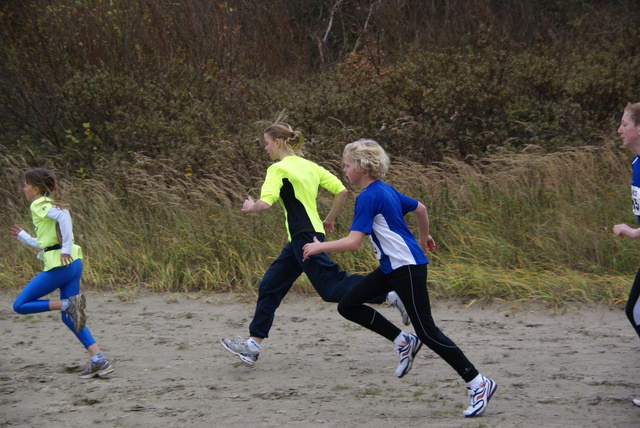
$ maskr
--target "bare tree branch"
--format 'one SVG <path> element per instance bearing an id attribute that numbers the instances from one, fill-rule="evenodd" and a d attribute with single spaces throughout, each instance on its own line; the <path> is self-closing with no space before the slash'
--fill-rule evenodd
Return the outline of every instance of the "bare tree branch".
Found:
<path id="1" fill-rule="evenodd" d="M 356 41 L 352 52 L 356 52 L 359 46 L 362 36 L 366 34 L 370 20 L 374 12 L 374 9 L 384 0 L 377 0 L 371 4 L 369 8 L 368 15 L 362 30 Z"/>

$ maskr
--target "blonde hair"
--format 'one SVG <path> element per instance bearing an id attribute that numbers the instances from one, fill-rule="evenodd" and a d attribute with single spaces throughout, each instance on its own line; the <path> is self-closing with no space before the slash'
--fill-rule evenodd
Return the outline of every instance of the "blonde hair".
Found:
<path id="1" fill-rule="evenodd" d="M 361 139 L 346 145 L 342 156 L 349 156 L 353 162 L 356 170 L 366 173 L 374 179 L 379 179 L 383 178 L 388 170 L 390 164 L 390 160 L 384 149 L 380 145 L 379 143 L 372 139 Z"/>
<path id="2" fill-rule="evenodd" d="M 640 125 L 640 102 L 636 102 L 638 103 L 628 103 L 624 111 L 629 113 L 633 122 L 634 122 L 635 127 Z"/>
<path id="3" fill-rule="evenodd" d="M 302 145 L 304 141 L 304 137 L 302 133 L 293 129 L 287 122 L 276 122 L 268 126 L 263 132 L 275 140 L 278 139 L 282 140 L 285 148 L 298 155 L 302 155 Z"/>

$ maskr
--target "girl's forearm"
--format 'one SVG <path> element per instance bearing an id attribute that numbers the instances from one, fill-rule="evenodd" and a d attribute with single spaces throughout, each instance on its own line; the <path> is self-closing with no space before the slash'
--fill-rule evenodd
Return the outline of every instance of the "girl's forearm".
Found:
<path id="1" fill-rule="evenodd" d="M 426 208 L 423 204 L 419 202 L 418 206 L 414 212 L 417 222 L 419 234 L 422 237 L 428 237 L 430 234 L 430 226 L 428 213 Z"/>
<path id="2" fill-rule="evenodd" d="M 341 209 L 344 205 L 347 197 L 348 192 L 346 188 L 343 191 L 335 195 L 334 197 L 332 206 L 324 221 L 329 223 L 333 223 L 337 218 Z"/>
<path id="3" fill-rule="evenodd" d="M 348 237 L 347 237 L 334 241 L 329 241 L 322 243 L 322 251 L 327 252 L 342 252 L 355 251 L 359 248 L 359 244 L 358 244 L 353 241 L 348 239 Z"/>
<path id="4" fill-rule="evenodd" d="M 360 246 L 364 238 L 365 234 L 360 232 L 355 231 L 351 231 L 350 234 L 345 237 L 338 240 L 332 241 L 328 241 L 321 243 L 321 251 L 328 252 L 339 252 L 356 251 Z"/>
<path id="5" fill-rule="evenodd" d="M 22 230 L 16 237 L 18 241 L 22 243 L 37 249 L 42 249 L 37 241 L 37 239 L 28 234 L 26 231 Z"/>

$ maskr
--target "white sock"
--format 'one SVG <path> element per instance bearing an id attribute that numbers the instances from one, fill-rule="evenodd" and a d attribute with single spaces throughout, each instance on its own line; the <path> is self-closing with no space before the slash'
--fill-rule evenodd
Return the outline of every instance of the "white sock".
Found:
<path id="1" fill-rule="evenodd" d="M 401 333 L 395 338 L 393 342 L 396 347 L 398 347 L 405 344 L 406 342 L 406 341 L 405 337 L 406 333 L 401 331 Z"/>
<path id="2" fill-rule="evenodd" d="M 61 300 L 62 304 L 61 309 L 61 311 L 65 311 L 67 310 L 69 306 L 69 302 L 68 299 L 65 299 Z"/>
<path id="3" fill-rule="evenodd" d="M 247 340 L 247 344 L 248 346 L 251 351 L 259 351 L 260 347 L 260 344 L 255 341 L 254 339 L 250 338 Z"/>
<path id="4" fill-rule="evenodd" d="M 92 362 L 97 363 L 98 363 L 104 360 L 105 358 L 102 352 L 100 352 L 95 355 L 91 357 Z"/>
<path id="5" fill-rule="evenodd" d="M 467 384 L 467 387 L 473 390 L 474 390 L 481 386 L 481 384 L 483 381 L 482 375 L 480 374 L 479 373 L 476 377 Z"/>
<path id="6" fill-rule="evenodd" d="M 392 303 L 396 300 L 397 296 L 398 295 L 394 292 L 392 291 L 388 293 L 387 292 L 386 298 L 386 302 L 388 303 Z"/>

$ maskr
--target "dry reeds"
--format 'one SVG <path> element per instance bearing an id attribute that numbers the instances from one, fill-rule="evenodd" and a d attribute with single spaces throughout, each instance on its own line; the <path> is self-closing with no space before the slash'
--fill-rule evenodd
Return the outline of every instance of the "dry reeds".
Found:
<path id="1" fill-rule="evenodd" d="M 628 281 L 639 263 L 633 241 L 616 239 L 610 231 L 613 223 L 635 221 L 628 208 L 629 154 L 613 145 L 599 148 L 579 148 L 551 154 L 497 153 L 471 165 L 451 159 L 428 168 L 405 159 L 395 159 L 386 180 L 403 192 L 424 202 L 430 210 L 431 232 L 438 245 L 431 257 L 430 286 L 436 295 L 477 300 L 503 299 L 511 301 L 538 300 L 558 306 L 573 301 L 600 301 L 616 305 L 624 300 Z M 194 177 L 171 168 L 159 160 L 140 158 L 136 164 L 115 166 L 101 176 L 85 179 L 63 177 L 62 186 L 73 214 L 75 234 L 86 255 L 85 285 L 118 291 L 144 288 L 153 291 L 225 291 L 252 292 L 269 263 L 279 252 L 286 238 L 279 206 L 258 215 L 243 215 L 239 208 L 247 193 L 257 197 L 257 189 L 247 189 L 238 184 L 234 175 L 202 178 Z M 16 178 L 25 167 L 23 159 L 2 158 L 3 180 L 12 184 L 0 193 L 7 208 L 1 227 L 6 228 L 18 221 L 29 231 L 28 213 Z M 30 251 L 15 243 L 10 244 L 11 251 L 2 254 L 3 264 L 14 268 L 2 270 L 3 287 L 18 287 L 39 269 Z M 365 273 L 376 267 L 376 262 L 366 245 L 357 252 L 331 255 L 347 271 Z M 335 238 L 347 235 L 353 202 L 351 198 L 341 215 Z M 320 210 L 330 206 L 330 195 L 321 195 Z M 303 277 L 298 285 L 303 292 L 312 290 Z M 411 214 L 406 218 L 413 225 Z"/>

